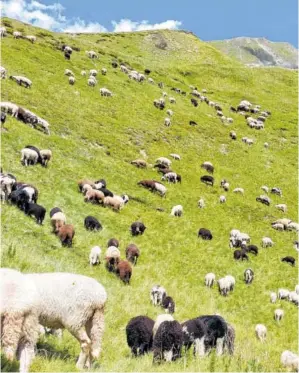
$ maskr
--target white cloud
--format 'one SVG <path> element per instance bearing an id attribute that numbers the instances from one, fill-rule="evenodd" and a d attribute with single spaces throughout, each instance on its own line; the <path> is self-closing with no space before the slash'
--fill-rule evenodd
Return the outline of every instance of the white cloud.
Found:
<path id="1" fill-rule="evenodd" d="M 60 3 L 54 3 L 50 5 L 46 5 L 36 0 L 30 0 L 30 2 L 25 0 L 5 0 L 0 3 L 1 16 L 4 16 L 19 20 L 43 28 L 55 31 L 59 31 L 73 33 L 95 33 L 108 32 L 108 30 L 102 25 L 96 22 L 87 22 L 79 18 L 71 19 L 67 19 L 65 15 L 62 14 L 65 9 Z M 180 21 L 170 20 L 160 23 L 152 24 L 145 20 L 138 22 L 132 21 L 128 19 L 122 19 L 118 22 L 112 20 L 113 32 L 126 32 L 163 29 L 178 29 L 182 24 Z"/>
<path id="2" fill-rule="evenodd" d="M 182 24 L 182 22 L 174 20 L 168 20 L 161 23 L 151 24 L 150 25 L 148 21 L 144 20 L 140 22 L 135 22 L 128 19 L 122 19 L 117 23 L 116 21 L 112 21 L 113 31 L 114 32 L 123 32 L 142 31 L 147 30 L 168 29 L 178 29 Z"/>

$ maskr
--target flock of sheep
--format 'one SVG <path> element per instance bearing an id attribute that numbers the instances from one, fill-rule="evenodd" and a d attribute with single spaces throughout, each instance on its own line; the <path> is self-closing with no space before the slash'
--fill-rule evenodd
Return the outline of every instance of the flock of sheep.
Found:
<path id="1" fill-rule="evenodd" d="M 80 342 L 81 350 L 77 363 L 79 369 L 90 368 L 93 360 L 99 357 L 104 326 L 104 308 L 107 297 L 106 291 L 101 284 L 89 277 L 67 273 L 23 274 L 17 271 L 5 268 L 0 270 L 2 337 L 2 346 L 5 356 L 11 361 L 18 354 L 21 372 L 28 372 L 32 359 L 40 325 L 53 329 L 66 329 Z M 145 316 L 138 316 L 130 320 L 126 328 L 127 343 L 135 357 L 153 351 L 153 362 L 173 361 L 181 357 L 183 352 L 192 347 L 195 356 L 201 357 L 209 353 L 212 348 L 216 348 L 216 355 L 222 355 L 225 351 L 232 355 L 234 351 L 235 330 L 231 325 L 219 315 L 205 315 L 180 323 L 171 316 L 175 311 L 175 303 L 162 286 L 156 285 L 151 289 L 150 298 L 153 305 L 162 307 L 165 313 L 158 316 L 156 322 Z M 35 218 L 38 224 L 42 224 L 46 214 L 46 208 L 37 204 L 39 192 L 33 185 L 17 181 L 16 176 L 1 171 L 0 177 L 1 187 L 1 199 L 15 205 L 26 214 Z M 107 189 L 106 181 L 102 179 L 94 181 L 83 179 L 77 182 L 79 190 L 84 196 L 84 201 L 108 207 L 118 212 L 129 202 L 128 194 L 118 195 Z M 132 274 L 132 265 L 136 265 L 140 254 L 140 249 L 132 243 L 127 246 L 125 252 L 126 260 L 122 260 L 118 241 L 114 238 L 108 241 L 105 260 L 107 270 L 116 274 L 125 284 L 129 284 Z M 161 175 L 161 182 L 151 179 L 141 180 L 137 184 L 165 198 L 168 190 L 162 181 L 179 185 L 182 181 L 182 176 L 171 169 L 172 161 L 165 157 L 159 157 L 154 166 Z M 2 102 L 1 107 L 1 123 L 5 123 L 7 113 L 34 128 L 40 129 L 49 135 L 49 123 L 30 111 L 10 102 Z M 242 100 L 237 108 L 231 107 L 231 111 L 244 116 L 247 124 L 250 128 L 259 130 L 264 129 L 266 120 L 272 115 L 269 111 L 260 111 L 260 105 L 253 106 L 248 100 Z M 67 219 L 61 208 L 55 207 L 50 212 L 50 218 L 53 231 L 64 245 L 71 247 L 75 233 L 74 225 L 66 224 Z M 236 249 L 233 253 L 234 260 L 249 260 L 248 253 L 258 254 L 258 247 L 251 244 L 249 235 L 234 228 L 230 233 L 229 246 Z M 39 150 L 36 146 L 29 145 L 21 150 L 21 161 L 24 166 L 40 164 L 45 167 L 52 158 L 51 149 Z M 208 99 L 206 90 L 198 91 L 196 87 L 190 86 L 191 104 L 197 108 L 200 100 L 216 110 L 216 115 L 225 124 L 233 123 L 233 119 L 224 115 L 221 105 Z M 278 293 L 270 292 L 270 302 L 275 303 L 277 299 L 285 299 L 299 306 L 299 284 L 294 291 L 278 288 Z M 233 276 L 227 275 L 218 279 L 217 283 L 220 295 L 225 296 L 234 291 L 236 281 Z M 299 224 L 287 218 L 281 218 L 272 223 L 273 229 L 299 232 Z M 144 81 L 151 71 L 147 69 L 142 73 L 121 64 L 119 69 L 131 79 L 139 83 Z M 212 187 L 215 185 L 214 166 L 210 161 L 206 161 L 200 166 L 209 174 L 200 176 L 200 181 Z M 281 356 L 281 361 L 284 366 L 298 370 L 299 356 L 289 351 L 284 351 Z M 281 188 L 262 186 L 265 195 L 256 196 L 256 201 L 269 206 L 271 201 L 267 194 L 270 192 L 282 197 Z M 98 245 L 91 249 L 89 256 L 89 265 L 100 265 L 102 250 Z M 84 221 L 84 225 L 87 230 L 102 230 L 102 224 L 93 216 L 87 216 Z M 133 236 L 142 235 L 147 228 L 142 222 L 136 221 L 129 227 Z M 156 108 L 165 110 L 168 93 L 163 90 L 161 98 L 155 99 L 153 103 Z M 31 88 L 32 84 L 31 80 L 22 76 L 10 76 L 10 79 L 27 88 Z M 255 330 L 258 339 L 265 341 L 267 334 L 266 325 L 257 324 Z M 199 228 L 198 237 L 207 240 L 213 240 L 213 235 L 208 228 Z M 97 83 L 97 70 L 91 69 L 86 83 L 93 88 Z M 254 281 L 254 271 L 249 268 L 244 271 L 244 282 L 249 285 Z M 204 279 L 205 285 L 210 288 L 216 283 L 216 274 L 208 273 Z M 183 205 L 172 206 L 170 215 L 176 217 L 183 216 Z M 149 168 L 147 161 L 137 158 L 130 163 L 138 168 Z M 67 61 L 71 58 L 73 50 L 70 46 L 63 45 L 62 50 Z M 172 123 L 173 109 L 167 109 L 167 116 L 163 121 L 168 128 Z M 66 69 L 64 75 L 68 76 L 69 84 L 73 85 L 76 81 L 75 75 L 70 69 Z M 272 247 L 274 243 L 269 237 L 262 237 L 262 248 Z M 225 179 L 221 179 L 220 186 L 225 193 L 230 191 L 230 183 Z M 275 309 L 274 319 L 279 322 L 284 316 L 283 309 Z M 113 96 L 111 91 L 104 87 L 100 89 L 101 96 Z M 295 258 L 287 256 L 281 260 L 295 266 Z M 98 56 L 95 51 L 86 51 L 87 57 L 97 60 Z M 187 96 L 187 92 L 175 87 L 170 89 L 183 96 Z M 275 204 L 276 208 L 286 213 L 287 204 Z M 197 203 L 199 208 L 205 208 L 205 201 L 202 196 Z M 251 146 L 255 141 L 243 136 L 242 141 Z M 8 72 L 1 66 L 0 73 L 2 79 L 6 78 Z M 238 186 L 232 192 L 244 195 L 244 189 Z M 16 31 L 12 33 L 15 39 L 23 38 L 22 33 Z M 170 156 L 176 161 L 182 160 L 179 154 L 171 153 Z M 221 204 L 226 202 L 227 196 L 223 194 L 218 197 Z M 229 135 L 232 140 L 237 140 L 237 132 L 231 131 Z M 170 96 L 167 101 L 174 106 L 177 99 Z M 0 33 L 2 37 L 7 35 L 5 27 L 0 27 Z M 33 44 L 36 40 L 36 36 L 25 36 Z M 106 75 L 108 70 L 102 67 L 101 74 Z M 158 82 L 158 88 L 163 89 L 165 84 Z M 147 78 L 150 84 L 156 84 L 152 78 Z M 118 68 L 117 62 L 113 61 L 112 68 Z M 193 120 L 188 123 L 193 126 L 198 124 Z M 82 70 L 80 75 L 87 76 L 86 71 Z M 298 251 L 298 241 L 295 244 Z"/>

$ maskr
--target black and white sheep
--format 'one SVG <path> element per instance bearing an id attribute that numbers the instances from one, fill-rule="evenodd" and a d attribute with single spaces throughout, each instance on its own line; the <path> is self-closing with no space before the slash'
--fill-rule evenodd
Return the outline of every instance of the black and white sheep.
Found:
<path id="1" fill-rule="evenodd" d="M 254 278 L 254 274 L 253 270 L 249 268 L 244 271 L 244 280 L 246 284 L 251 284 Z"/>
<path id="2" fill-rule="evenodd" d="M 203 321 L 198 318 L 195 318 L 190 320 L 186 321 L 181 324 L 183 332 L 184 339 L 183 344 L 185 348 L 185 351 L 189 349 L 193 344 L 194 348 L 193 352 L 195 356 L 205 356 L 205 346 L 204 341 L 207 330 L 206 326 Z"/>
<path id="3" fill-rule="evenodd" d="M 162 305 L 163 301 L 167 295 L 166 292 L 165 288 L 159 285 L 154 285 L 150 292 L 150 297 L 151 301 L 154 306 Z"/>

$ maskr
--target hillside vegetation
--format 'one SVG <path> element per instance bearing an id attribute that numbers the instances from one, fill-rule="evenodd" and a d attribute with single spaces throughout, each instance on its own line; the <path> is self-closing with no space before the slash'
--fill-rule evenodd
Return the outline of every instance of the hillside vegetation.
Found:
<path id="1" fill-rule="evenodd" d="M 269 293 L 283 287 L 293 290 L 298 281 L 297 269 L 281 262 L 281 257 L 298 253 L 293 248 L 296 232 L 276 232 L 269 223 L 284 215 L 297 222 L 297 187 L 297 72 L 279 69 L 249 69 L 231 59 L 190 33 L 179 31 L 161 31 L 115 34 L 88 34 L 72 35 L 53 33 L 12 20 L 2 19 L 9 32 L 18 30 L 38 36 L 35 45 L 23 39 L 14 40 L 10 34 L 2 39 L 2 64 L 12 75 L 24 75 L 33 81 L 32 89 L 25 89 L 9 79 L 2 80 L 2 101 L 11 101 L 31 110 L 51 123 L 50 137 L 29 127 L 9 116 L 5 124 L 8 132 L 2 132 L 1 165 L 4 171 L 13 173 L 19 180 L 34 184 L 40 192 L 38 203 L 46 207 L 47 215 L 43 225 L 39 226 L 15 207 L 7 204 L 2 205 L 2 266 L 15 268 L 25 272 L 67 271 L 92 276 L 104 285 L 108 293 L 105 330 L 102 353 L 96 371 L 152 372 L 172 371 L 277 372 L 286 370 L 280 364 L 281 351 L 288 349 L 297 352 L 298 330 L 298 313 L 295 305 L 285 301 L 270 304 Z M 154 319 L 162 310 L 151 305 L 149 295 L 151 287 L 156 284 L 163 285 L 176 302 L 175 318 L 181 322 L 200 315 L 219 313 L 236 328 L 236 346 L 234 357 L 211 355 L 197 361 L 191 354 L 171 364 L 152 365 L 152 354 L 134 360 L 126 343 L 125 326 L 131 318 L 138 315 L 147 315 Z M 140 246 L 141 256 L 133 272 L 130 286 L 124 285 L 102 265 L 91 268 L 88 262 L 89 248 L 98 244 L 105 252 L 107 241 L 113 237 L 119 239 L 122 257 L 127 245 L 132 242 Z M 66 331 L 61 342 L 50 336 L 40 341 L 38 355 L 32 365 L 31 371 L 58 372 L 74 371 L 80 344 Z M 154 164 L 156 158 L 174 153 L 181 154 L 182 161 L 173 161 L 172 168 L 182 176 L 182 184 L 167 184 L 168 191 L 165 199 L 140 187 L 136 183 L 143 179 L 160 180 L 155 168 L 137 169 L 129 161 L 141 157 L 140 150 L 146 151 L 148 163 Z M 96 180 L 106 178 L 108 188 L 118 194 L 126 193 L 132 198 L 119 214 L 99 206 L 84 203 L 82 194 L 78 193 L 77 180 L 84 178 Z M 113 60 L 126 63 L 138 71 L 150 69 L 152 79 L 165 83 L 165 91 L 176 98 L 176 104 L 166 106 L 174 111 L 171 128 L 163 126 L 167 110 L 161 111 L 153 107 L 153 100 L 162 96 L 157 85 L 132 81 L 118 69 L 110 67 Z M 273 248 L 261 249 L 257 257 L 250 255 L 250 262 L 235 262 L 229 244 L 229 231 L 234 228 L 250 234 L 253 243 L 260 247 L 262 237 L 269 236 L 275 243 Z M 243 116 L 229 112 L 230 105 L 236 106 L 242 99 L 246 99 L 272 112 L 263 131 L 255 131 L 247 126 Z M 170 87 L 178 87 L 189 93 L 189 84 L 207 89 L 209 98 L 222 104 L 224 114 L 235 119 L 232 125 L 223 125 L 213 109 L 203 102 L 196 108 L 191 105 L 190 99 L 171 91 Z M 49 210 L 58 205 L 76 229 L 73 248 L 63 248 L 56 236 L 51 233 Z M 20 162 L 20 150 L 28 144 L 53 151 L 53 158 L 46 169 L 38 165 L 25 168 Z M 204 286 L 204 275 L 213 271 L 218 278 L 230 273 L 237 279 L 235 291 L 227 297 L 220 296 L 216 287 L 209 289 Z M 283 198 L 271 194 L 272 204 L 268 207 L 254 201 L 262 192 L 261 185 L 278 186 L 283 190 Z M 107 67 L 107 76 L 98 75 L 98 85 L 94 88 L 87 86 L 87 78 L 80 75 L 80 70 Z M 199 167 L 203 161 L 211 161 L 215 167 L 215 184 L 212 188 L 199 181 L 206 172 Z M 87 215 L 96 216 L 104 227 L 99 233 L 87 232 L 82 224 Z M 131 223 L 139 219 L 148 227 L 143 236 L 132 237 L 129 231 Z M 268 329 L 267 343 L 262 344 L 256 339 L 254 330 L 257 323 L 264 323 Z M 224 177 L 231 185 L 226 204 L 219 204 L 219 197 L 223 192 L 219 185 Z M 67 61 L 58 47 L 64 43 L 80 49 Z M 210 229 L 214 236 L 212 241 L 197 239 L 197 231 L 202 227 Z M 255 281 L 249 286 L 245 285 L 242 272 L 249 267 L 255 271 Z M 180 218 L 170 217 L 171 206 L 183 204 L 185 214 Z M 286 316 L 279 325 L 272 319 L 275 308 L 283 308 Z M 76 85 L 71 86 L 63 72 L 67 68 L 74 70 Z M 94 50 L 100 54 L 99 60 L 93 61 L 85 55 L 85 50 Z M 114 93 L 114 97 L 101 97 L 98 90 L 104 86 Z M 286 203 L 289 211 L 285 215 L 275 208 L 275 203 Z M 250 148 L 241 141 L 242 136 L 252 137 L 256 142 Z M 237 131 L 238 141 L 232 141 L 228 136 L 231 129 Z M 244 196 L 231 193 L 235 187 L 245 188 Z M 200 197 L 204 198 L 207 207 L 199 209 L 196 204 Z M 199 126 L 191 127 L 188 120 L 195 120 Z M 263 145 L 266 141 L 270 144 L 267 150 Z"/>
<path id="2" fill-rule="evenodd" d="M 284 42 L 273 42 L 263 38 L 237 37 L 239 38 L 235 38 L 224 40 L 218 40 L 208 42 L 213 46 L 230 57 L 239 61 L 248 66 L 260 67 L 261 66 L 280 67 L 292 69 L 298 69 L 298 50 L 291 44 Z"/>

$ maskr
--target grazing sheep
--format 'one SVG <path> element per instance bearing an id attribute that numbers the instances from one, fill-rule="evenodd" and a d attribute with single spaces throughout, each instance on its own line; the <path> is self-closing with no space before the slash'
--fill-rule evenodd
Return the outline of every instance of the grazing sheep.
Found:
<path id="1" fill-rule="evenodd" d="M 261 324 L 257 324 L 255 328 L 256 335 L 258 339 L 262 342 L 264 342 L 266 338 L 267 334 L 267 329 L 265 325 Z"/>
<path id="2" fill-rule="evenodd" d="M 174 103 L 176 103 L 176 99 L 173 97 L 169 97 L 169 102 L 173 104 Z"/>
<path id="3" fill-rule="evenodd" d="M 258 253 L 258 247 L 255 245 L 248 245 L 247 248 L 247 252 L 253 253 L 255 255 L 259 254 Z"/>
<path id="4" fill-rule="evenodd" d="M 154 321 L 146 316 L 139 316 L 132 318 L 129 322 L 126 327 L 126 334 L 128 346 L 130 347 L 132 354 L 136 357 L 140 355 L 143 355 L 151 350 L 153 341 L 153 331 Z"/>
<path id="5" fill-rule="evenodd" d="M 139 221 L 135 222 L 131 224 L 131 228 L 130 229 L 133 236 L 142 235 L 146 229 L 146 226 L 141 222 L 137 222 Z"/>
<path id="6" fill-rule="evenodd" d="M 53 212 L 56 210 L 54 209 L 53 208 L 50 212 L 51 224 L 53 228 L 53 232 L 58 232 L 59 228 L 65 224 L 66 222 L 66 217 L 64 213 L 59 209 L 60 211 Z"/>
<path id="7" fill-rule="evenodd" d="M 183 342 L 186 352 L 193 344 L 194 348 L 193 352 L 194 356 L 201 357 L 205 355 L 205 348 L 204 341 L 207 330 L 205 324 L 199 318 L 196 318 L 186 321 L 181 324 L 183 332 L 184 342 Z"/>
<path id="8" fill-rule="evenodd" d="M 281 364 L 285 367 L 290 369 L 293 371 L 299 371 L 299 356 L 296 354 L 288 350 L 286 350 L 282 352 L 281 357 Z"/>
<path id="9" fill-rule="evenodd" d="M 268 194 L 269 192 L 269 187 L 265 186 L 262 186 L 261 188 L 264 192 Z"/>
<path id="10" fill-rule="evenodd" d="M 101 224 L 95 217 L 91 216 L 87 216 L 84 220 L 84 225 L 87 230 L 94 230 L 98 231 L 102 229 L 102 225 Z"/>
<path id="11" fill-rule="evenodd" d="M 274 312 L 274 317 L 275 321 L 281 321 L 284 315 L 284 311 L 281 309 L 276 309 Z"/>
<path id="12" fill-rule="evenodd" d="M 164 310 L 165 313 L 173 314 L 175 311 L 175 303 L 172 297 L 168 296 L 167 296 L 163 298 L 161 306 Z"/>
<path id="13" fill-rule="evenodd" d="M 273 194 L 280 195 L 278 196 L 282 197 L 282 193 L 281 189 L 277 187 L 273 187 L 272 189 L 271 187 L 271 193 Z"/>
<path id="14" fill-rule="evenodd" d="M 236 132 L 234 131 L 230 131 L 230 137 L 232 140 L 236 140 L 237 138 Z"/>
<path id="15" fill-rule="evenodd" d="M 271 239 L 272 238 L 267 237 L 263 237 L 262 242 L 262 247 L 265 248 L 269 247 L 273 247 L 274 243 Z"/>
<path id="16" fill-rule="evenodd" d="M 36 39 L 37 40 L 36 36 L 32 35 L 29 35 L 25 36 L 25 39 L 29 40 L 32 44 L 35 43 Z"/>
<path id="17" fill-rule="evenodd" d="M 73 74 L 72 70 L 68 69 L 65 69 L 64 75 L 71 77 L 71 76 L 74 77 L 74 72 Z"/>
<path id="18" fill-rule="evenodd" d="M 286 211 L 287 213 L 287 205 L 285 204 L 278 204 L 274 206 L 276 207 L 276 208 L 281 211 L 285 213 Z"/>
<path id="19" fill-rule="evenodd" d="M 240 260 L 241 258 L 242 262 L 244 260 L 249 260 L 249 259 L 245 251 L 246 250 L 241 249 L 243 250 L 235 250 L 233 254 L 233 256 L 235 260 Z"/>
<path id="20" fill-rule="evenodd" d="M 111 91 L 106 88 L 105 89 L 104 87 L 100 89 L 100 93 L 102 97 L 103 96 L 109 97 L 113 96 Z"/>
<path id="21" fill-rule="evenodd" d="M 137 159 L 132 161 L 131 160 L 131 164 L 132 164 L 138 167 L 139 168 L 146 168 L 147 166 L 147 162 L 145 160 L 141 159 Z"/>
<path id="22" fill-rule="evenodd" d="M 109 246 L 106 251 L 105 259 L 106 261 L 106 267 L 110 273 L 115 271 L 120 259 L 120 252 L 118 248 L 113 246 Z"/>
<path id="23" fill-rule="evenodd" d="M 228 276 L 225 276 L 226 281 L 227 280 L 229 288 L 229 291 L 233 291 L 235 286 L 235 282 L 236 282 L 234 277 L 230 275 L 226 275 Z"/>
<path id="24" fill-rule="evenodd" d="M 181 217 L 183 213 L 183 206 L 181 205 L 177 205 L 173 207 L 171 211 L 171 214 L 169 215 L 174 216 Z"/>
<path id="25" fill-rule="evenodd" d="M 117 248 L 119 247 L 119 241 L 117 239 L 113 238 L 109 239 L 109 240 L 107 244 L 108 249 L 110 246 L 113 246 Z"/>
<path id="26" fill-rule="evenodd" d="M 94 203 L 103 203 L 106 197 L 105 197 L 103 192 L 99 190 L 91 189 L 88 188 L 88 189 L 85 194 L 84 201 L 86 202 L 90 201 Z M 85 184 L 84 186 L 84 190 L 86 190 L 88 184 Z"/>
<path id="27" fill-rule="evenodd" d="M 291 256 L 287 256 L 281 259 L 282 262 L 285 262 L 291 265 L 291 266 L 295 266 L 295 258 Z"/>
<path id="28" fill-rule="evenodd" d="M 235 330 L 233 326 L 229 324 L 227 324 L 227 332 L 224 339 L 224 349 L 231 355 L 233 355 L 234 351 L 235 334 Z"/>
<path id="29" fill-rule="evenodd" d="M 299 224 L 294 222 L 290 222 L 290 224 L 289 222 L 285 228 L 288 230 L 296 230 L 294 231 L 299 232 Z"/>
<path id="30" fill-rule="evenodd" d="M 39 157 L 38 153 L 34 150 L 27 148 L 25 148 L 21 150 L 21 163 L 27 167 L 29 165 L 35 165 L 38 161 Z"/>
<path id="31" fill-rule="evenodd" d="M 164 125 L 168 127 L 171 125 L 171 119 L 168 117 L 167 116 L 164 120 Z"/>
<path id="32" fill-rule="evenodd" d="M 100 247 L 98 246 L 93 246 L 91 250 L 89 256 L 89 261 L 90 265 L 95 265 L 100 264 L 100 262 L 101 252 L 102 252 Z"/>
<path id="33" fill-rule="evenodd" d="M 35 284 L 27 277 L 18 271 L 6 268 L 0 268 L 0 292 L 1 296 L 0 301 L 1 323 L 1 348 L 2 352 L 8 361 L 12 361 L 16 356 L 20 361 L 20 366 L 19 371 L 22 373 L 27 373 L 29 369 L 32 360 L 35 354 L 35 347 L 38 337 L 38 314 L 36 308 L 39 300 Z"/>
<path id="34" fill-rule="evenodd" d="M 270 198 L 268 196 L 264 195 L 260 195 L 260 196 L 256 198 L 256 201 L 266 205 L 269 206 L 271 202 Z"/>
<path id="35" fill-rule="evenodd" d="M 90 369 L 92 360 L 98 358 L 101 351 L 101 344 L 104 327 L 104 308 L 107 297 L 106 291 L 102 285 L 92 278 L 81 275 L 69 273 L 39 273 L 37 274 L 28 274 L 24 276 L 33 281 L 36 286 L 38 293 L 38 301 L 37 310 L 39 317 L 39 322 L 44 326 L 52 328 L 65 328 L 80 342 L 81 350 L 79 358 L 76 365 L 77 368 L 82 370 L 85 366 Z"/>
<path id="36" fill-rule="evenodd" d="M 81 76 L 86 76 L 86 71 L 84 70 L 81 71 Z"/>
<path id="37" fill-rule="evenodd" d="M 154 80 L 152 78 L 148 78 L 148 82 L 152 84 L 154 84 Z"/>
<path id="38" fill-rule="evenodd" d="M 107 73 L 107 69 L 106 68 L 102 68 L 101 70 L 101 74 L 105 76 Z"/>
<path id="39" fill-rule="evenodd" d="M 213 186 L 214 184 L 214 178 L 213 176 L 205 175 L 201 177 L 200 180 L 204 183 L 208 185 L 209 184 Z"/>
<path id="40" fill-rule="evenodd" d="M 150 293 L 150 297 L 151 301 L 154 306 L 162 305 L 163 301 L 167 295 L 166 292 L 165 288 L 159 285 L 155 285 L 151 290 Z"/>
<path id="41" fill-rule="evenodd" d="M 156 165 L 163 165 L 169 168 L 170 167 L 172 162 L 168 158 L 164 157 L 160 157 L 158 158 L 157 158 L 155 162 L 156 162 Z"/>
<path id="42" fill-rule="evenodd" d="M 114 60 L 111 64 L 113 68 L 117 68 L 118 67 L 118 63 L 115 61 Z"/>
<path id="43" fill-rule="evenodd" d="M 96 77 L 98 73 L 98 71 L 94 69 L 91 69 L 89 72 L 90 77 Z"/>
<path id="44" fill-rule="evenodd" d="M 140 252 L 138 248 L 135 244 L 129 244 L 126 249 L 126 259 L 130 262 L 135 265 L 137 264 L 137 261 L 140 255 Z"/>
<path id="45" fill-rule="evenodd" d="M 166 112 L 167 115 L 172 116 L 173 116 L 173 111 L 170 109 L 169 108 Z"/>
<path id="46" fill-rule="evenodd" d="M 10 102 L 0 102 L 1 112 L 4 112 L 8 114 L 11 114 L 12 117 L 16 117 L 18 116 L 19 108 L 20 107 L 15 104 Z"/>
<path id="47" fill-rule="evenodd" d="M 220 278 L 217 282 L 220 295 L 225 296 L 227 296 L 230 289 L 230 285 L 228 280 L 225 276 L 224 278 Z"/>
<path id="48" fill-rule="evenodd" d="M 227 334 L 228 330 L 227 324 L 225 320 L 221 316 L 217 315 L 205 315 L 197 318 L 202 321 L 206 328 L 206 333 L 204 339 L 205 349 L 205 353 L 209 353 L 212 348 L 216 348 L 216 355 L 219 356 L 223 354 L 225 345 L 225 338 Z"/>
<path id="49" fill-rule="evenodd" d="M 271 292 L 270 295 L 270 302 L 272 303 L 276 303 L 277 299 L 277 294 L 275 292 Z"/>
<path id="50" fill-rule="evenodd" d="M 249 268 L 244 271 L 244 280 L 246 284 L 251 284 L 254 278 L 254 274 L 253 270 Z"/>
<path id="51" fill-rule="evenodd" d="M 21 76 L 10 76 L 9 79 L 13 80 L 19 84 L 20 86 L 24 86 L 26 88 L 31 88 L 32 84 L 32 81 L 29 79 L 25 77 Z"/>
<path id="52" fill-rule="evenodd" d="M 208 172 L 212 174 L 214 173 L 214 167 L 211 162 L 206 161 L 201 164 L 201 168 L 205 169 Z"/>
<path id="53" fill-rule="evenodd" d="M 41 149 L 43 150 L 40 150 L 41 161 L 43 166 L 47 167 L 48 166 L 48 162 L 50 161 L 52 157 L 52 153 L 51 150 L 45 149 Z"/>
<path id="54" fill-rule="evenodd" d="M 132 268 L 129 262 L 125 260 L 120 260 L 116 267 L 116 273 L 125 284 L 129 284 L 132 274 Z"/>
<path id="55" fill-rule="evenodd" d="M 219 197 L 219 202 L 221 203 L 225 203 L 226 201 L 226 197 L 222 195 Z"/>
<path id="56" fill-rule="evenodd" d="M 181 357 L 181 351 L 183 343 L 183 333 L 181 325 L 177 321 L 173 320 L 174 321 L 166 321 L 162 322 L 154 335 L 153 346 L 153 363 L 159 363 L 163 360 L 168 361 L 166 362 L 174 361 L 180 357 Z"/>
<path id="57" fill-rule="evenodd" d="M 280 223 L 272 223 L 271 226 L 272 224 L 272 228 L 279 231 L 283 231 L 284 229 L 284 225 Z"/>
<path id="58" fill-rule="evenodd" d="M 288 299 L 291 303 L 292 302 L 298 306 L 299 304 L 299 296 L 296 291 L 291 291 L 289 294 Z"/>
<path id="59" fill-rule="evenodd" d="M 169 173 L 164 173 L 164 176 L 160 179 L 163 181 L 167 180 L 169 182 L 175 183 L 180 182 L 181 184 L 181 176 L 174 172 L 167 172 Z"/>
<path id="60" fill-rule="evenodd" d="M 205 277 L 205 285 L 208 287 L 212 287 L 216 279 L 216 277 L 214 273 L 208 273 Z"/>
<path id="61" fill-rule="evenodd" d="M 87 54 L 89 58 L 93 59 L 97 59 L 98 57 L 97 53 L 96 52 L 91 50 L 92 51 L 86 51 L 85 53 Z"/>
<path id="62" fill-rule="evenodd" d="M 74 226 L 70 224 L 65 224 L 57 228 L 56 233 L 60 240 L 63 246 L 67 246 L 71 247 L 72 246 L 73 238 L 75 234 Z"/>
<path id="63" fill-rule="evenodd" d="M 198 200 L 198 207 L 200 208 L 204 208 L 205 207 L 205 203 L 203 199 L 202 198 Z"/>
<path id="64" fill-rule="evenodd" d="M 268 148 L 269 146 L 268 142 L 265 142 L 264 145 L 265 148 Z"/>
<path id="65" fill-rule="evenodd" d="M 75 77 L 70 76 L 69 79 L 69 83 L 70 85 L 74 85 L 75 83 Z"/>
<path id="66" fill-rule="evenodd" d="M 288 299 L 290 291 L 286 289 L 281 288 L 279 289 L 278 290 L 278 299 Z"/>
<path id="67" fill-rule="evenodd" d="M 87 82 L 88 84 L 88 86 L 92 86 L 93 87 L 97 84 L 97 80 L 95 79 L 89 78 Z"/>
<path id="68" fill-rule="evenodd" d="M 104 195 L 106 197 L 113 197 L 114 195 L 112 192 L 104 187 L 100 188 L 99 191 L 101 191 Z"/>
<path id="69" fill-rule="evenodd" d="M 200 228 L 198 232 L 198 237 L 200 237 L 204 240 L 212 240 L 213 237 L 211 232 L 209 232 L 211 231 L 205 228 Z"/>
<path id="70" fill-rule="evenodd" d="M 181 159 L 180 155 L 173 153 L 171 153 L 170 156 L 176 160 L 181 160 Z"/>
<path id="71" fill-rule="evenodd" d="M 239 193 L 243 195 L 244 195 L 244 189 L 242 188 L 238 188 L 240 187 L 236 188 L 232 191 L 235 193 Z"/>
<path id="72" fill-rule="evenodd" d="M 34 216 L 36 220 L 37 224 L 43 225 L 42 224 L 45 217 L 46 211 L 46 210 L 44 207 L 39 205 L 35 203 L 25 202 L 24 207 L 24 211 L 26 215 L 30 216 Z"/>
<path id="73" fill-rule="evenodd" d="M 107 206 L 111 207 L 114 211 L 119 211 L 123 208 L 124 204 L 124 202 L 122 198 L 116 198 L 119 196 L 110 197 L 112 196 L 106 196 L 108 197 L 104 197 L 103 204 L 106 208 Z"/>
<path id="74" fill-rule="evenodd" d="M 167 191 L 167 189 L 163 184 L 158 182 L 154 182 L 154 189 L 162 196 L 160 197 L 164 197 Z"/>

